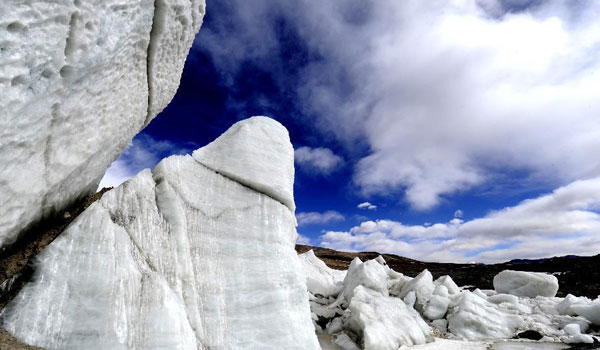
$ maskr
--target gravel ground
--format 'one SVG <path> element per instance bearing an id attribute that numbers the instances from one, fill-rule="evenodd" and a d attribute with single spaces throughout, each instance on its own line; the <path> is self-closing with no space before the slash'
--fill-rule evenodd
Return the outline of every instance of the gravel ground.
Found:
<path id="1" fill-rule="evenodd" d="M 7 332 L 2 328 L 0 326 L 0 350 L 34 350 L 41 349 L 43 348 L 29 346 L 19 342 Z"/>

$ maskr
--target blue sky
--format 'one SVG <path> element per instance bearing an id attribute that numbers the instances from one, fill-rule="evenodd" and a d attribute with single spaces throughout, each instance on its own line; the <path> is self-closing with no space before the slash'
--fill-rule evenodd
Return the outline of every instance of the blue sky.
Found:
<path id="1" fill-rule="evenodd" d="M 493 261 L 571 254 L 587 255 L 600 253 L 600 64 L 597 59 L 600 49 L 600 6 L 597 2 L 464 0 L 446 1 L 321 1 L 225 0 L 208 2 L 206 18 L 186 62 L 179 90 L 170 105 L 138 136 L 102 179 L 104 185 L 117 184 L 168 155 L 187 153 L 212 141 L 236 121 L 255 115 L 267 115 L 287 126 L 296 152 L 295 194 L 301 241 L 345 250 L 376 250 L 431 261 Z"/>

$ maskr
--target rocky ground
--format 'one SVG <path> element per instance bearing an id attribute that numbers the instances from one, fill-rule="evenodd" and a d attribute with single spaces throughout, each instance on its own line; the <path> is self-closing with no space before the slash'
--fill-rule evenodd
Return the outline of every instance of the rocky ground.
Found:
<path id="1" fill-rule="evenodd" d="M 444 275 L 450 275 L 459 286 L 471 286 L 482 289 L 493 289 L 492 281 L 494 276 L 502 270 L 514 270 L 552 273 L 558 278 L 560 287 L 558 296 L 563 297 L 570 293 L 577 296 L 586 296 L 594 299 L 600 295 L 600 255 L 588 257 L 576 257 L 572 256 L 560 257 L 538 260 L 522 260 L 489 265 L 475 264 L 429 263 L 389 254 L 382 254 L 391 268 L 408 276 L 415 276 L 425 269 L 429 270 L 435 278 Z M 340 270 L 346 270 L 353 258 L 358 257 L 363 261 L 372 259 L 381 254 L 375 252 L 363 252 L 357 253 L 337 251 L 330 249 L 300 245 L 296 245 L 296 251 L 301 254 L 313 248 L 315 255 L 324 261 L 329 267 Z"/>
<path id="2" fill-rule="evenodd" d="M 29 346 L 25 344 L 20 343 L 6 331 L 0 327 L 0 350 L 37 350 L 42 348 Z"/>

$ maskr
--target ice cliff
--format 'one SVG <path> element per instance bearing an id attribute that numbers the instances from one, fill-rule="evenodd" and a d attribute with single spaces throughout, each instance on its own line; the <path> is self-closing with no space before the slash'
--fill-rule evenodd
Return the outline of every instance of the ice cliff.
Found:
<path id="1" fill-rule="evenodd" d="M 99 181 L 110 164 L 138 132 L 169 103 L 177 89 L 187 53 L 202 22 L 205 9 L 204 0 L 31 0 L 0 0 L 0 165 L 0 251 L 12 242 L 33 223 L 96 190 Z"/>
<path id="2" fill-rule="evenodd" d="M 292 146 L 285 128 L 270 118 L 254 117 L 236 124 L 217 140 L 190 156 L 172 156 L 161 161 L 152 172 L 145 170 L 129 181 L 107 193 L 78 217 L 68 229 L 39 255 L 32 280 L 4 310 L 0 318 L 4 327 L 21 341 L 49 349 L 296 349 L 306 350 L 320 349 L 311 320 L 304 272 L 294 249 L 296 236 L 292 191 L 294 173 Z"/>

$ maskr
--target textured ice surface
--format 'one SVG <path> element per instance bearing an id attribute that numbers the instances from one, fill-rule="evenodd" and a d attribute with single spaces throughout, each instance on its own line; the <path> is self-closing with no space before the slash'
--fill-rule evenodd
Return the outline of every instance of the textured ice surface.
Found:
<path id="1" fill-rule="evenodd" d="M 313 295 L 321 295 L 325 297 L 333 296 L 337 296 L 343 287 L 342 283 L 347 272 L 330 269 L 322 260 L 321 260 L 315 256 L 313 251 L 311 250 L 298 256 L 306 274 L 306 281 L 308 289 Z"/>
<path id="2" fill-rule="evenodd" d="M 412 306 L 405 303 L 402 299 L 389 295 L 389 288 L 397 288 L 400 281 L 406 282 L 405 276 L 390 269 L 382 257 L 363 262 L 356 257 L 351 263 L 342 284 L 342 288 L 333 288 L 338 277 L 331 275 L 332 271 L 323 264 L 316 262 L 314 252 L 310 251 L 301 255 L 305 262 L 303 266 L 307 273 L 307 282 L 313 285 L 310 303 L 316 330 L 320 333 L 333 334 L 334 343 L 344 349 L 352 350 L 361 348 L 367 350 L 395 350 L 404 345 L 422 344 L 430 338 L 430 328 Z M 313 292 L 314 290 L 327 290 L 327 295 Z"/>
<path id="3" fill-rule="evenodd" d="M 151 34 L 152 39 L 148 48 L 148 73 L 149 103 L 146 124 L 150 122 L 172 99 L 177 90 L 187 54 L 202 23 L 205 10 L 205 0 L 154 0 L 155 12 Z"/>
<path id="4" fill-rule="evenodd" d="M 215 172 L 189 156 L 172 156 L 159 163 L 153 173 L 146 170 L 105 195 L 77 218 L 69 228 L 39 256 L 33 281 L 27 285 L 4 311 L 3 326 L 21 341 L 51 349 L 319 349 L 311 321 L 305 277 L 294 249 L 296 235 L 294 214 L 278 201 Z M 273 140 L 281 139 L 288 132 L 279 124 L 266 118 L 254 118 L 249 123 L 267 125 Z M 280 149 L 285 157 L 291 144 L 263 142 L 255 146 L 267 148 L 275 155 Z M 227 147 L 212 150 L 227 152 Z M 258 159 L 246 165 L 260 164 Z M 257 171 L 247 168 L 249 175 Z"/>
<path id="5" fill-rule="evenodd" d="M 432 296 L 426 306 L 424 307 L 423 316 L 430 320 L 436 320 L 444 318 L 447 312 L 449 304 L 450 304 L 450 300 L 447 295 L 432 295 Z"/>
<path id="6" fill-rule="evenodd" d="M 528 344 L 541 349 L 556 348 L 543 343 L 501 342 L 505 339 L 510 339 L 527 330 L 541 333 L 545 342 L 591 342 L 599 338 L 592 334 L 584 334 L 590 330 L 590 324 L 600 322 L 600 299 L 595 301 L 570 295 L 565 298 L 539 296 L 531 297 L 500 293 L 493 290 L 466 290 L 459 288 L 449 276 L 443 276 L 434 281 L 430 272 L 425 270 L 413 278 L 406 276 L 389 268 L 382 257 L 364 262 L 356 258 L 350 265 L 341 291 L 327 296 L 312 294 L 310 303 L 316 331 L 333 335 L 333 339 L 344 339 L 351 347 L 357 344 L 379 349 L 390 348 L 402 344 L 429 339 L 429 327 L 445 337 L 462 339 L 470 342 L 439 341 L 421 348 L 426 349 L 466 349 L 470 348 L 481 349 L 528 349 Z M 329 281 L 328 269 L 314 269 L 321 264 L 312 261 L 314 254 L 305 254 L 304 258 L 311 257 L 311 263 L 303 266 L 313 281 Z M 526 286 L 520 290 L 534 289 L 536 295 L 540 293 L 540 282 L 532 283 L 539 275 L 534 275 L 516 286 Z M 546 275 L 540 274 L 544 282 Z"/>
<path id="7" fill-rule="evenodd" d="M 600 297 L 590 304 L 575 304 L 570 307 L 576 314 L 581 316 L 585 318 L 596 325 L 600 326 Z"/>
<path id="8" fill-rule="evenodd" d="M 425 343 L 430 333 L 430 328 L 415 310 L 405 305 L 401 299 L 384 295 L 374 290 L 359 285 L 354 290 L 354 294 L 348 307 L 351 313 L 349 321 L 350 328 L 363 337 L 363 350 L 396 350 L 403 345 L 408 346 Z"/>
<path id="9" fill-rule="evenodd" d="M 436 286 L 440 285 L 445 286 L 449 294 L 456 294 L 460 292 L 460 289 L 452 279 L 449 275 L 444 275 L 435 280 L 434 283 Z"/>
<path id="10" fill-rule="evenodd" d="M 472 292 L 464 291 L 456 301 L 449 312 L 448 318 L 448 329 L 454 334 L 463 339 L 474 340 L 500 339 L 505 338 L 512 338 L 518 329 L 524 327 L 524 323 L 522 319 L 507 310 L 500 309 L 486 300 Z"/>
<path id="11" fill-rule="evenodd" d="M 594 343 L 594 338 L 591 336 L 586 334 L 582 334 L 580 325 L 576 323 L 572 323 L 565 326 L 563 329 L 568 336 L 565 342 L 568 343 L 587 343 L 589 344 Z"/>
<path id="12" fill-rule="evenodd" d="M 504 270 L 494 277 L 493 281 L 494 289 L 499 293 L 505 293 L 523 297 L 528 297 L 532 298 L 539 296 L 554 297 L 559 289 L 558 280 L 555 276 L 544 273 Z"/>
<path id="13" fill-rule="evenodd" d="M 286 205 L 290 210 L 295 211 L 293 195 L 294 168 L 293 164 L 294 154 L 287 131 L 283 133 L 272 131 L 280 129 L 280 124 L 270 119 L 255 117 L 235 124 L 222 135 L 207 146 L 193 152 L 193 157 L 202 164 L 219 173 L 251 188 L 264 193 Z"/>
<path id="14" fill-rule="evenodd" d="M 410 293 L 414 293 L 415 301 L 414 306 L 418 311 L 423 312 L 434 291 L 435 287 L 432 274 L 428 270 L 424 270 L 418 275 L 413 279 L 405 284 L 402 289 L 399 295 L 400 298 L 406 298 Z"/>
<path id="15" fill-rule="evenodd" d="M 363 286 L 376 291 L 386 296 L 389 294 L 388 290 L 387 281 L 388 275 L 383 265 L 373 259 L 363 263 L 359 258 L 355 258 L 351 263 L 343 283 L 343 292 L 344 298 L 349 302 L 354 295 L 354 291 L 357 286 Z"/>
<path id="16" fill-rule="evenodd" d="M 572 306 L 580 304 L 584 304 L 585 305 L 591 302 L 588 298 L 582 297 L 578 297 L 568 294 L 561 302 L 556 305 L 556 309 L 560 315 L 564 315 L 575 316 L 577 313 L 573 310 Z"/>
<path id="17" fill-rule="evenodd" d="M 171 99 L 177 88 L 185 58 L 203 18 L 204 0 L 53 0 L 6 0 L 0 2 L 0 167 L 0 249 L 13 242 L 28 225 L 94 191 L 107 168 L 132 139 Z"/>

